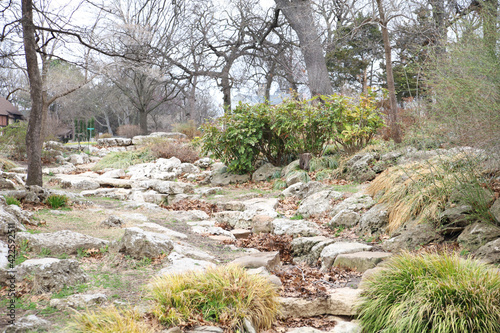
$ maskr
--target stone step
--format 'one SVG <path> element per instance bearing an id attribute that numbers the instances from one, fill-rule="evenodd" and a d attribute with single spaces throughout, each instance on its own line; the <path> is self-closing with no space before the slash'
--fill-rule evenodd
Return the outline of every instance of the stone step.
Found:
<path id="1" fill-rule="evenodd" d="M 388 258 L 392 256 L 392 254 L 387 252 L 372 252 L 365 251 L 361 252 L 349 253 L 343 254 L 339 254 L 336 258 L 333 264 L 334 267 L 338 267 L 347 268 L 353 269 L 359 272 L 364 272 L 369 269 L 374 268 L 379 263 Z"/>

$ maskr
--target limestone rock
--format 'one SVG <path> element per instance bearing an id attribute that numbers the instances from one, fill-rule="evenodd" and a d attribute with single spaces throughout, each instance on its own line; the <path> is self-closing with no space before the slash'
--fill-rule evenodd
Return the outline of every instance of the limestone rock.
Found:
<path id="1" fill-rule="evenodd" d="M 222 329 L 217 327 L 211 326 L 198 326 L 191 330 L 190 330 L 185 333 L 222 333 L 225 331 Z"/>
<path id="2" fill-rule="evenodd" d="M 334 240 L 323 236 L 318 236 L 314 237 L 303 237 L 295 238 L 292 242 L 292 252 L 294 257 L 294 261 L 300 262 L 304 262 L 310 265 L 314 265 L 318 260 L 322 251 L 326 246 L 331 244 L 335 242 Z"/>
<path id="3" fill-rule="evenodd" d="M 93 237 L 76 232 L 67 230 L 57 231 L 58 232 L 48 233 L 32 234 L 25 232 L 18 233 L 16 238 L 20 241 L 27 241 L 29 246 L 34 253 L 39 253 L 43 249 L 50 250 L 50 255 L 72 254 L 76 254 L 80 248 L 81 250 L 94 249 L 98 249 L 108 244 L 109 241 Z"/>
<path id="4" fill-rule="evenodd" d="M 299 160 L 295 160 L 282 169 L 281 173 L 281 177 L 286 177 L 292 172 L 298 169 L 300 161 Z"/>
<path id="5" fill-rule="evenodd" d="M 265 267 L 268 271 L 273 270 L 281 265 L 280 259 L 278 250 L 273 252 L 264 252 L 256 253 L 238 258 L 232 261 L 231 264 L 235 264 L 247 268 L 254 268 Z"/>
<path id="6" fill-rule="evenodd" d="M 172 221 L 183 222 L 208 220 L 210 218 L 206 212 L 199 210 L 191 210 L 189 211 L 172 211 L 168 213 L 168 217 L 167 220 Z"/>
<path id="7" fill-rule="evenodd" d="M 347 253 L 351 253 L 370 250 L 372 247 L 368 245 L 354 242 L 350 243 L 344 242 L 336 242 L 325 247 L 324 247 L 320 255 L 322 262 L 322 270 L 325 270 L 331 268 L 336 258 L 340 254 Z"/>
<path id="8" fill-rule="evenodd" d="M 473 224 L 468 226 L 460 235 L 457 240 L 464 248 L 474 251 L 487 243 L 496 239 L 500 237 L 500 227 L 494 225 L 489 223 L 481 222 L 477 222 Z"/>
<path id="9" fill-rule="evenodd" d="M 301 182 L 306 182 L 307 180 L 307 172 L 300 170 L 295 170 L 287 174 L 285 181 L 288 187 L 298 183 Z"/>
<path id="10" fill-rule="evenodd" d="M 281 172 L 281 168 L 273 166 L 272 164 L 268 163 L 266 163 L 259 168 L 253 173 L 252 178 L 253 182 L 265 181 L 272 177 L 273 175 L 282 173 Z"/>
<path id="11" fill-rule="evenodd" d="M 301 199 L 318 192 L 325 190 L 325 185 L 319 182 L 315 181 L 311 181 L 307 183 L 299 182 L 292 185 L 286 189 L 281 193 L 286 197 L 295 196 Z"/>
<path id="12" fill-rule="evenodd" d="M 356 304 L 358 301 L 361 290 L 348 288 L 338 288 L 331 292 L 328 298 L 319 298 L 307 299 L 288 297 L 280 297 L 279 300 L 281 304 L 281 316 L 284 318 L 304 318 L 325 315 L 353 316 L 356 315 Z"/>
<path id="13" fill-rule="evenodd" d="M 493 204 L 490 208 L 490 211 L 495 218 L 498 223 L 500 223 L 500 198 L 498 198 Z"/>
<path id="14" fill-rule="evenodd" d="M 420 246 L 428 244 L 432 242 L 441 242 L 443 238 L 437 231 L 433 225 L 429 223 L 424 223 L 416 224 L 408 223 L 408 226 L 398 231 L 399 234 L 389 239 L 382 244 L 383 249 L 387 251 L 394 252 L 402 250 L 413 250 Z"/>
<path id="15" fill-rule="evenodd" d="M 378 234 L 384 232 L 386 227 L 388 223 L 388 212 L 386 204 L 377 204 L 361 216 L 359 223 L 359 229 L 358 233 L 364 235 L 369 235 Z"/>
<path id="16" fill-rule="evenodd" d="M 267 215 L 255 215 L 252 219 L 252 232 L 253 234 L 266 233 L 271 233 L 273 230 L 273 218 Z"/>
<path id="17" fill-rule="evenodd" d="M 360 214 L 357 213 L 350 210 L 345 209 L 343 210 L 342 210 L 333 217 L 328 224 L 332 227 L 334 227 L 341 226 L 349 228 L 356 226 L 361 218 Z"/>
<path id="18" fill-rule="evenodd" d="M 44 258 L 42 259 L 30 259 L 17 266 L 16 280 L 20 281 L 28 277 L 32 281 L 34 288 L 37 292 L 48 292 L 56 290 L 60 290 L 63 286 L 71 286 L 79 283 L 83 283 L 87 281 L 87 277 L 80 267 L 80 265 L 77 260 L 67 259 Z"/>
<path id="19" fill-rule="evenodd" d="M 250 230 L 246 229 L 235 229 L 230 231 L 230 233 L 237 239 L 245 239 L 249 238 L 252 234 L 252 233 Z"/>
<path id="20" fill-rule="evenodd" d="M 480 259 L 485 262 L 491 264 L 500 264 L 500 238 L 496 238 L 498 239 L 489 242 L 478 249 L 475 254 L 476 258 Z"/>
<path id="21" fill-rule="evenodd" d="M 30 225 L 37 226 L 39 225 L 39 221 L 35 219 L 32 212 L 25 210 L 24 211 L 21 207 L 14 205 L 9 205 L 4 208 L 5 212 L 9 213 L 15 217 L 19 223 L 21 223 L 24 225 Z"/>
<path id="22" fill-rule="evenodd" d="M 60 178 L 56 178 L 55 181 L 59 181 L 60 184 L 62 188 L 67 189 L 90 190 L 94 190 L 99 188 L 100 186 L 99 182 L 95 181 L 96 180 L 80 177 L 76 177 L 70 176 L 68 177 Z"/>
<path id="23" fill-rule="evenodd" d="M 169 254 L 173 248 L 173 244 L 171 238 L 166 235 L 160 233 L 148 232 L 136 227 L 126 228 L 125 233 L 121 240 L 112 246 L 118 251 L 131 256 L 136 259 L 151 258 L 156 258 L 163 254 Z"/>
<path id="24" fill-rule="evenodd" d="M 349 268 L 355 270 L 359 272 L 364 272 L 369 269 L 373 268 L 379 263 L 384 260 L 388 258 L 393 254 L 385 252 L 374 252 L 364 251 L 360 252 L 339 254 L 336 258 L 333 264 L 334 267 L 338 267 Z"/>
<path id="25" fill-rule="evenodd" d="M 112 215 L 107 218 L 108 219 L 103 220 L 100 224 L 101 227 L 110 228 L 117 228 L 121 227 L 124 223 L 122 219 L 114 215 Z"/>
<path id="26" fill-rule="evenodd" d="M 6 333 L 22 333 L 33 332 L 42 330 L 43 331 L 49 329 L 50 325 L 48 321 L 38 317 L 35 315 L 29 315 L 16 321 L 15 324 L 7 326 L 3 332 Z"/>
<path id="27" fill-rule="evenodd" d="M 290 235 L 294 237 L 302 236 L 307 237 L 316 236 L 321 234 L 321 231 L 317 227 L 316 223 L 303 220 L 294 220 L 283 218 L 276 219 L 272 222 L 273 228 L 273 233 L 277 235 Z"/>
<path id="28" fill-rule="evenodd" d="M 90 159 L 88 155 L 84 153 L 79 153 L 81 154 L 73 154 L 69 156 L 69 162 L 74 165 L 78 165 L 90 163 Z"/>
<path id="29" fill-rule="evenodd" d="M 172 253 L 169 257 L 171 263 L 166 267 L 160 270 L 159 275 L 184 273 L 190 271 L 202 271 L 206 269 L 215 267 L 214 263 L 204 260 L 198 260 L 185 257 L 176 253 Z"/>
<path id="30" fill-rule="evenodd" d="M 16 188 L 16 186 L 14 182 L 8 179 L 2 178 L 0 178 L 0 190 L 15 190 Z"/>
<path id="31" fill-rule="evenodd" d="M 94 294 L 79 294 L 71 295 L 64 299 L 53 299 L 49 302 L 50 306 L 58 309 L 63 310 L 69 307 L 74 309 L 83 308 L 87 308 L 87 307 L 100 305 L 107 301 L 106 295 L 101 293 Z"/>
<path id="32" fill-rule="evenodd" d="M 213 160 L 211 158 L 205 157 L 206 158 L 202 158 L 194 162 L 194 165 L 198 167 L 199 168 L 205 169 L 209 167 L 210 167 L 211 164 L 213 164 Z"/>
<path id="33" fill-rule="evenodd" d="M 217 186 L 223 186 L 231 184 L 236 184 L 248 182 L 250 179 L 250 175 L 246 174 L 242 175 L 238 175 L 230 173 L 225 172 L 223 173 L 217 173 L 213 175 L 211 180 L 211 184 Z"/>
<path id="34" fill-rule="evenodd" d="M 354 194 L 348 198 L 337 204 L 331 211 L 330 216 L 334 216 L 343 210 L 347 210 L 359 213 L 364 210 L 370 209 L 376 202 L 368 195 L 360 192 Z"/>
<path id="35" fill-rule="evenodd" d="M 333 208 L 332 202 L 340 199 L 344 196 L 342 193 L 331 190 L 325 190 L 313 194 L 309 196 L 304 200 L 301 203 L 297 210 L 297 214 L 299 214 L 305 217 L 308 217 L 314 214 L 320 214 L 329 211 Z"/>
<path id="36" fill-rule="evenodd" d="M 370 164 L 374 162 L 377 156 L 372 153 L 367 153 L 363 154 L 358 154 L 353 157 L 344 164 L 347 169 L 349 174 L 349 178 L 359 182 L 363 182 L 372 180 L 376 177 L 376 173 L 370 168 Z"/>

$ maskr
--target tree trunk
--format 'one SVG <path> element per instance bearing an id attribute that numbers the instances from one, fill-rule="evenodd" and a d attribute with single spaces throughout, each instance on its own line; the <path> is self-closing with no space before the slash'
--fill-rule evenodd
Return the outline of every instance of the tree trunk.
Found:
<path id="1" fill-rule="evenodd" d="M 223 105 L 225 109 L 225 111 L 231 110 L 231 87 L 229 77 L 229 73 L 223 73 L 222 77 L 221 78 L 221 84 L 220 84 L 223 95 Z"/>
<path id="2" fill-rule="evenodd" d="M 147 119 L 148 113 L 144 111 L 139 111 L 139 123 L 141 131 L 143 135 L 147 135 L 148 133 Z"/>
<path id="3" fill-rule="evenodd" d="M 329 78 L 324 55 L 315 24 L 312 12 L 311 3 L 309 0 L 275 0 L 276 5 L 284 14 L 292 29 L 296 32 L 300 42 L 301 51 L 303 55 L 306 66 L 308 78 L 308 85 L 312 96 L 321 95 L 328 95 L 334 93 Z"/>
<path id="4" fill-rule="evenodd" d="M 42 125 L 43 111 L 42 82 L 37 57 L 36 51 L 35 28 L 33 22 L 33 7 L 32 0 L 22 0 L 22 17 L 23 41 L 28 75 L 30 86 L 30 94 L 32 105 L 28 125 L 26 139 L 28 163 L 28 168 L 27 185 L 34 185 L 43 186 L 41 154 L 42 152 Z"/>
<path id="5" fill-rule="evenodd" d="M 389 36 L 385 14 L 382 3 L 382 0 L 377 0 L 378 9 L 379 13 L 380 23 L 382 31 L 385 53 L 386 68 L 387 80 L 387 84 L 389 95 L 390 102 L 389 119 L 389 124 L 390 128 L 391 136 L 395 143 L 401 143 L 401 137 L 400 128 L 397 117 L 397 102 L 395 90 L 395 86 L 393 72 L 391 52 L 392 51 L 390 43 Z"/>

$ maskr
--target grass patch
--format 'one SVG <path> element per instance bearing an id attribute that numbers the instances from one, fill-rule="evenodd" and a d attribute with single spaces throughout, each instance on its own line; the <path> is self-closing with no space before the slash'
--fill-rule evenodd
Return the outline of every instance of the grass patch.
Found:
<path id="1" fill-rule="evenodd" d="M 149 147 L 144 148 L 132 151 L 117 152 L 113 152 L 105 156 L 94 166 L 93 170 L 96 171 L 101 170 L 106 168 L 121 169 L 126 169 L 132 165 L 151 162 L 157 158 L 155 156 Z"/>
<path id="2" fill-rule="evenodd" d="M 0 157 L 0 170 L 4 171 L 8 171 L 17 167 L 18 167 L 18 165 L 11 161 L 5 158 Z"/>
<path id="3" fill-rule="evenodd" d="M 69 326 L 70 332 L 81 333 L 110 333 L 114 332 L 127 333 L 151 333 L 156 332 L 153 327 L 144 322 L 144 319 L 135 310 L 119 309 L 113 306 L 103 308 L 99 308 L 95 311 L 91 310 L 87 310 L 74 316 L 73 321 Z"/>
<path id="4" fill-rule="evenodd" d="M 408 221 L 415 219 L 417 223 L 426 222 L 438 222 L 440 213 L 446 209 L 450 204 L 460 204 L 472 207 L 471 219 L 478 219 L 489 222 L 495 221 L 488 208 L 492 197 L 492 192 L 482 187 L 485 182 L 480 172 L 481 168 L 477 159 L 467 157 L 462 153 L 451 157 L 447 156 L 438 156 L 423 162 L 418 162 L 402 167 L 393 167 L 386 170 L 375 179 L 367 189 L 367 193 L 374 197 L 379 196 L 378 202 L 387 203 L 389 212 L 389 221 L 388 232 L 393 232 Z"/>
<path id="5" fill-rule="evenodd" d="M 253 324 L 257 330 L 269 328 L 274 320 L 278 312 L 277 290 L 266 278 L 256 275 L 249 275 L 243 268 L 236 266 L 220 266 L 203 272 L 189 272 L 182 274 L 163 275 L 154 279 L 151 285 L 152 296 L 157 304 L 153 312 L 162 323 L 169 325 L 179 325 L 201 320 L 213 322 L 234 329 L 241 328 L 244 318 L 248 318 Z"/>
<path id="6" fill-rule="evenodd" d="M 315 157 L 311 159 L 309 167 L 309 171 L 313 172 L 325 169 L 337 169 L 339 166 L 339 159 L 337 155 L 328 155 L 330 156 Z"/>
<path id="7" fill-rule="evenodd" d="M 273 183 L 273 189 L 276 190 L 283 190 L 283 189 L 287 188 L 287 186 L 286 181 L 285 181 L 281 179 L 275 179 Z"/>
<path id="8" fill-rule="evenodd" d="M 12 205 L 21 206 L 21 202 L 17 199 L 15 197 L 9 196 L 4 196 L 5 200 L 7 205 Z"/>
<path id="9" fill-rule="evenodd" d="M 365 332 L 375 332 L 394 333 L 398 332 L 413 333 L 427 332 L 432 333 L 451 333 L 474 332 L 483 333 L 500 332 L 500 275 L 488 266 L 477 261 L 462 259 L 457 254 L 416 254 L 405 253 L 393 258 L 385 265 L 386 269 L 373 275 L 367 282 L 360 306 L 360 322 Z"/>
<path id="10" fill-rule="evenodd" d="M 64 207 L 67 207 L 69 200 L 69 198 L 65 195 L 51 195 L 47 197 L 45 201 L 51 208 L 56 209 Z"/>

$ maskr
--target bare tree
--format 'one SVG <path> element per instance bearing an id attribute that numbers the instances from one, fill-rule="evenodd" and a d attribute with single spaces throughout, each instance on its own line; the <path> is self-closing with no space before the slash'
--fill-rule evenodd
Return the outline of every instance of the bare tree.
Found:
<path id="1" fill-rule="evenodd" d="M 308 78 L 308 85 L 312 95 L 327 95 L 333 93 L 332 87 L 329 79 L 323 50 L 317 29 L 314 23 L 311 1 L 297 0 L 275 0 L 278 9 L 282 11 L 292 28 L 296 32 L 300 42 L 300 46 L 306 66 Z"/>

